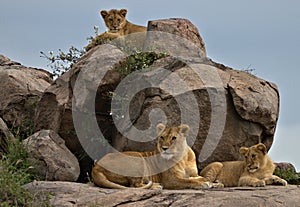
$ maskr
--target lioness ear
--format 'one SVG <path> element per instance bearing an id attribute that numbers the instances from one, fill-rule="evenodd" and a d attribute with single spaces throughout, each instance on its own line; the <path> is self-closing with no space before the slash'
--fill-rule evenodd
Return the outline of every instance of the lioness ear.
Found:
<path id="1" fill-rule="evenodd" d="M 245 147 L 241 147 L 239 150 L 240 154 L 244 155 L 243 156 L 247 153 L 249 149 Z"/>
<path id="2" fill-rule="evenodd" d="M 105 18 L 108 14 L 109 13 L 105 10 L 102 10 L 100 13 L 103 19 L 105 19 Z"/>
<path id="3" fill-rule="evenodd" d="M 158 136 L 162 131 L 163 133 L 163 130 L 167 127 L 162 123 L 158 124 L 156 127 L 156 132 Z"/>
<path id="4" fill-rule="evenodd" d="M 127 12 L 127 10 L 126 9 L 122 9 L 121 8 L 120 13 L 124 18 L 126 16 Z"/>
<path id="5" fill-rule="evenodd" d="M 262 151 L 264 155 L 267 154 L 267 150 L 266 146 L 262 143 L 260 143 L 256 145 L 256 148 L 261 151 Z"/>
<path id="6" fill-rule="evenodd" d="M 186 138 L 188 136 L 190 129 L 191 128 L 187 125 L 183 124 L 179 126 L 180 130 L 180 133 L 184 135 Z"/>

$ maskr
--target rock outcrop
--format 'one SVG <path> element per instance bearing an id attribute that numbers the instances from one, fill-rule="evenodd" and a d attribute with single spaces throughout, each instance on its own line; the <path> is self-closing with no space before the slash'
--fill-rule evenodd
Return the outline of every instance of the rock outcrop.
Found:
<path id="1" fill-rule="evenodd" d="M 50 73 L 46 71 L 39 69 L 30 68 L 23 66 L 19 63 L 12 61 L 8 58 L 0 54 L 0 80 L 1 78 L 0 87 L 0 115 L 6 123 L 11 130 L 12 127 L 19 128 L 32 128 L 35 112 L 35 108 L 41 96 L 47 87 L 51 85 L 53 81 Z"/>
<path id="2" fill-rule="evenodd" d="M 269 149 L 272 144 L 279 112 L 279 94 L 276 85 L 252 75 L 244 71 L 238 71 L 217 63 L 205 57 L 205 46 L 196 28 L 185 20 L 179 19 L 158 21 L 150 21 L 148 28 L 151 32 L 148 36 L 144 47 L 137 50 L 147 52 L 151 45 L 158 54 L 167 51 L 168 56 L 155 61 L 150 68 L 129 74 L 124 78 L 128 64 L 132 64 L 132 59 L 126 59 L 128 48 L 120 47 L 111 44 L 101 45 L 92 49 L 77 63 L 67 72 L 60 77 L 47 89 L 38 105 L 35 120 L 36 130 L 45 129 L 51 129 L 58 133 L 65 141 L 68 148 L 80 159 L 81 175 L 85 176 L 92 166 L 93 160 L 114 149 L 121 151 L 127 150 L 144 151 L 153 150 L 156 144 L 155 125 L 159 122 L 165 122 L 169 125 L 188 124 L 191 128 L 191 134 L 188 141 L 198 157 L 198 165 L 200 169 L 213 161 L 219 161 L 236 160 L 240 158 L 238 151 L 241 146 L 250 146 L 262 141 Z M 165 34 L 173 31 L 179 35 L 172 42 L 159 38 L 166 38 Z M 181 52 L 182 44 L 189 41 L 185 46 Z M 167 25 L 165 33 L 161 25 Z M 155 35 L 156 29 L 159 35 Z"/>
<path id="3" fill-rule="evenodd" d="M 44 180 L 53 181 L 77 181 L 80 173 L 80 169 L 78 161 L 75 156 L 71 153 L 64 143 L 65 143 L 63 139 L 59 137 L 59 135 L 53 131 L 49 130 L 43 130 L 38 132 L 37 132 L 23 141 L 23 145 L 28 149 L 29 157 L 30 161 L 33 163 L 35 170 L 40 178 Z"/>
<path id="4" fill-rule="evenodd" d="M 159 50 L 165 52 L 170 55 L 174 57 L 183 57 L 187 59 L 195 58 L 195 57 L 199 58 L 206 57 L 206 51 L 205 44 L 196 26 L 192 24 L 189 20 L 185 19 L 175 18 L 159 20 L 153 20 L 148 22 L 148 27 L 147 40 L 145 46 L 148 50 L 152 50 L 156 51 Z M 153 39 L 156 42 L 153 45 Z M 195 46 L 198 49 L 194 49 Z"/>
<path id="5" fill-rule="evenodd" d="M 24 188 L 34 193 L 38 192 L 51 193 L 50 204 L 54 206 L 66 207 L 77 206 L 101 206 L 105 207 L 112 206 L 133 206 L 137 207 L 158 206 L 200 206 L 207 207 L 216 206 L 231 207 L 235 206 L 256 207 L 266 206 L 271 207 L 275 207 L 298 206 L 300 201 L 299 192 L 299 187 L 289 185 L 285 187 L 279 186 L 272 186 L 257 188 L 231 188 L 204 190 L 165 190 L 161 191 L 147 190 L 120 190 L 104 189 L 90 186 L 85 184 L 62 182 L 34 182 L 24 186 Z"/>

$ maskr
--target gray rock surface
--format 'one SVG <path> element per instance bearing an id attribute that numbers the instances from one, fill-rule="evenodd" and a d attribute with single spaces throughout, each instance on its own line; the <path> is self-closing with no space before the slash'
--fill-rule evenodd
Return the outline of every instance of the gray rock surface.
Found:
<path id="1" fill-rule="evenodd" d="M 150 190 L 118 190 L 106 189 L 95 187 L 85 184 L 62 182 L 33 182 L 23 187 L 31 192 L 50 192 L 54 193 L 49 203 L 54 206 L 64 207 L 95 206 L 101 206 L 105 207 L 120 206 L 151 207 L 155 206 L 159 207 L 164 206 L 197 206 L 209 207 L 214 206 L 231 207 L 235 206 L 252 207 L 260 207 L 264 206 L 273 207 L 294 207 L 299 206 L 300 199 L 299 194 L 299 186 L 289 185 L 285 187 L 279 186 L 270 186 L 258 188 L 250 188 L 246 187 L 240 188 L 229 188 L 202 190 L 164 190 L 160 191 Z"/>
<path id="2" fill-rule="evenodd" d="M 279 96 L 278 89 L 276 85 L 258 78 L 254 78 L 235 71 L 231 71 L 231 78 L 228 84 L 233 100 L 234 106 L 238 113 L 243 119 L 263 125 L 267 129 L 263 132 L 267 135 L 273 135 L 275 130 L 279 112 Z"/>
<path id="3" fill-rule="evenodd" d="M 130 119 L 139 130 L 150 128 L 151 112 L 158 108 L 164 112 L 169 125 L 178 125 L 182 122 L 190 125 L 191 129 L 190 136 L 188 140 L 198 158 L 198 167 L 201 169 L 213 161 L 228 161 L 240 159 L 239 148 L 243 146 L 251 146 L 260 142 L 264 143 L 269 150 L 272 144 L 279 113 L 279 96 L 278 91 L 275 85 L 243 71 L 238 71 L 225 67 L 210 60 L 205 60 L 195 67 L 191 69 L 190 65 L 172 58 L 166 58 L 155 63 L 156 68 L 166 68 L 172 71 L 172 74 L 167 75 L 158 70 L 148 71 L 135 75 L 132 79 L 137 80 L 143 80 L 143 84 L 147 85 L 151 85 L 150 81 L 155 80 L 158 88 L 166 88 L 170 91 L 154 89 L 147 89 L 140 92 L 135 96 L 135 101 L 131 101 Z M 141 139 L 149 140 L 148 144 L 130 139 L 124 132 L 128 132 L 132 128 L 126 128 L 127 121 L 126 118 L 119 121 L 125 123 L 116 123 L 122 126 L 118 133 L 112 139 L 113 146 L 120 151 L 149 151 L 154 149 L 156 144 L 155 133 L 146 134 L 146 131 L 140 134 Z M 123 93 L 131 90 L 130 87 L 139 87 L 129 81 L 123 84 L 126 88 Z M 174 77 L 180 77 L 183 82 L 177 81 Z M 191 94 L 191 91 L 196 99 L 194 101 Z M 200 79 L 198 74 L 202 74 Z"/>
<path id="4" fill-rule="evenodd" d="M 39 69 L 31 68 L 23 66 L 19 63 L 17 63 L 0 54 L 0 115 L 9 127 L 25 127 L 30 125 L 33 126 L 33 122 L 35 111 L 35 107 L 41 96 L 47 87 L 51 85 L 52 81 L 52 78 L 49 72 Z"/>
<path id="5" fill-rule="evenodd" d="M 175 18 L 170 18 L 172 19 L 152 20 L 148 22 L 148 30 L 147 39 L 145 47 L 151 50 L 159 50 L 175 57 L 181 56 L 187 59 L 194 57 L 201 58 L 206 57 L 206 51 L 205 44 L 199 32 L 198 28 L 194 25 L 187 19 Z"/>
<path id="6" fill-rule="evenodd" d="M 28 148 L 29 158 L 33 163 L 34 167 L 35 167 L 40 178 L 44 180 L 55 181 L 77 181 L 80 171 L 79 163 L 75 156 L 71 153 L 64 143 L 65 143 L 63 139 L 59 137 L 59 135 L 53 131 L 49 130 L 44 130 L 37 132 L 23 141 L 23 145 Z"/>

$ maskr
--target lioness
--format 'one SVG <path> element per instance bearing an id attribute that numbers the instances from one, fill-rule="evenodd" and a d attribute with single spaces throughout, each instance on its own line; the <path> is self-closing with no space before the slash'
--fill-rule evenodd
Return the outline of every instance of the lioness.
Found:
<path id="1" fill-rule="evenodd" d="M 96 42 L 100 41 L 109 39 L 109 40 L 133 33 L 142 32 L 146 32 L 147 28 L 146 27 L 133 24 L 126 20 L 127 9 L 123 9 L 119 10 L 113 9 L 109 11 L 103 10 L 100 13 L 108 29 L 108 31 L 101 34 L 94 38 L 88 46 L 86 46 L 86 50 L 88 51 L 89 50 L 93 47 L 99 43 Z"/>
<path id="2" fill-rule="evenodd" d="M 241 186 L 245 186 L 262 187 L 266 185 L 276 184 L 287 185 L 287 182 L 277 176 L 273 175 L 274 169 L 275 171 L 275 166 L 272 161 L 267 154 L 267 150 L 265 145 L 261 143 L 253 146 L 249 148 L 241 147 L 239 151 L 243 156 L 244 160 L 242 161 L 220 162 L 216 162 L 212 163 L 207 166 L 201 171 L 200 175 L 212 182 L 217 182 L 224 185 L 226 187 Z"/>
<path id="3" fill-rule="evenodd" d="M 120 189 L 124 189 L 129 187 L 146 188 L 156 189 L 162 187 L 157 183 L 160 183 L 164 189 L 182 189 L 191 188 L 193 189 L 208 188 L 212 187 L 212 183 L 208 182 L 202 177 L 198 175 L 195 155 L 191 148 L 187 145 L 186 138 L 188 135 L 190 129 L 188 125 L 181 125 L 177 127 L 167 127 L 163 124 L 157 124 L 156 131 L 158 137 L 157 150 L 150 152 L 134 152 L 110 153 L 106 155 L 96 163 L 92 170 L 92 177 L 95 184 L 101 187 Z"/>

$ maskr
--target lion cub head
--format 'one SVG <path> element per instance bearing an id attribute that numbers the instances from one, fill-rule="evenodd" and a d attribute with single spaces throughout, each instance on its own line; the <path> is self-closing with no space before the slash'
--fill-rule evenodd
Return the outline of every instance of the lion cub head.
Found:
<path id="1" fill-rule="evenodd" d="M 126 24 L 126 17 L 127 11 L 128 10 L 124 9 L 119 10 L 113 9 L 109 11 L 103 10 L 100 13 L 104 20 L 107 27 L 111 33 L 116 33 L 123 28 Z"/>
<path id="2" fill-rule="evenodd" d="M 189 131 L 190 129 L 188 125 L 181 125 L 177 127 L 172 127 L 168 128 L 163 124 L 158 124 L 156 128 L 156 131 L 158 136 L 158 140 L 157 149 L 161 154 L 162 158 L 168 160 L 174 158 L 179 158 L 185 153 L 188 148 L 188 146 L 186 140 L 187 135 L 188 137 Z"/>
<path id="3" fill-rule="evenodd" d="M 239 151 L 242 155 L 243 155 L 246 166 L 248 172 L 253 173 L 254 173 L 265 166 L 266 163 L 268 158 L 267 155 L 267 150 L 265 145 L 261 143 L 258 144 L 250 147 L 251 148 L 241 147 Z"/>

